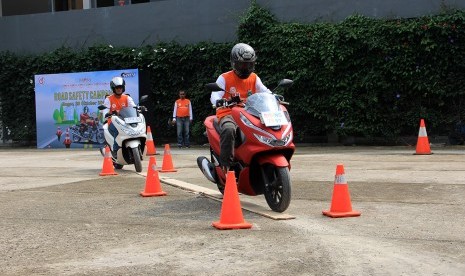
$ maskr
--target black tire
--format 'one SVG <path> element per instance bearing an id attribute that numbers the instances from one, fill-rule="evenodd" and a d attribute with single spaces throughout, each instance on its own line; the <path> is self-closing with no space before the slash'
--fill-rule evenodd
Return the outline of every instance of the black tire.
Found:
<path id="1" fill-rule="evenodd" d="M 140 153 L 139 148 L 132 148 L 132 153 L 134 161 L 134 164 L 136 172 L 141 172 L 142 170 L 142 166 L 141 157 Z"/>
<path id="2" fill-rule="evenodd" d="M 263 172 L 262 176 L 265 184 L 264 191 L 264 195 L 267 202 L 269 206 L 273 211 L 278 212 L 284 212 L 289 206 L 291 198 L 291 185 L 289 169 L 286 167 L 276 167 L 270 164 L 266 164 L 266 165 L 262 167 Z"/>
<path id="3" fill-rule="evenodd" d="M 217 182 L 216 182 L 218 190 L 224 195 L 225 187 L 225 185 L 220 177 L 218 177 Z"/>
<path id="4" fill-rule="evenodd" d="M 223 181 L 219 175 L 216 175 L 216 183 L 217 187 L 220 192 L 220 193 L 224 195 L 225 186 L 225 182 Z M 216 160 L 218 159 L 214 157 L 214 155 L 212 147 L 210 145 L 210 159 L 213 163 L 214 160 Z"/>
<path id="5" fill-rule="evenodd" d="M 103 133 L 101 132 L 100 131 L 97 135 L 97 143 L 99 144 L 103 144 L 105 142 L 105 138 Z"/>
<path id="6" fill-rule="evenodd" d="M 117 169 L 122 169 L 124 165 L 119 164 L 115 162 L 113 162 L 114 168 Z"/>

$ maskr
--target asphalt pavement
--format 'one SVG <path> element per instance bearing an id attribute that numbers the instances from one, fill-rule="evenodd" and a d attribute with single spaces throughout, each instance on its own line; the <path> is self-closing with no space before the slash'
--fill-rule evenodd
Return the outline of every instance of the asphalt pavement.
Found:
<path id="1" fill-rule="evenodd" d="M 271 275 L 275 274 L 294 275 L 465 275 L 465 146 L 432 146 L 433 155 L 415 155 L 414 147 L 298 146 L 291 162 L 292 198 L 289 208 L 281 214 L 270 211 L 263 196 L 239 196 L 244 220 L 252 224 L 252 229 L 232 230 L 216 230 L 211 223 L 220 220 L 222 199 L 214 184 L 205 179 L 196 164 L 196 157 L 208 154 L 208 147 L 195 147 L 188 149 L 171 148 L 171 158 L 177 172 L 159 174 L 161 187 L 168 195 L 159 197 L 141 197 L 139 193 L 145 189 L 148 158 L 143 161 L 144 171 L 137 174 L 132 166 L 126 166 L 114 176 L 101 176 L 103 159 L 97 149 L 34 149 L 0 148 L 0 251 L 0 275 Z M 322 211 L 330 209 L 337 164 L 343 164 L 352 207 L 362 213 L 360 217 L 332 218 L 322 215 Z M 161 167 L 165 156 L 162 147 L 157 147 L 156 165 Z"/>

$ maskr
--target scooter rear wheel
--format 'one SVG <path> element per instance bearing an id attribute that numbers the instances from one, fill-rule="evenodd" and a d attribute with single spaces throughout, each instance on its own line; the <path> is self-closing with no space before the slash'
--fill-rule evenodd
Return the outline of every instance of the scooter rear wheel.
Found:
<path id="1" fill-rule="evenodd" d="M 276 167 L 270 164 L 266 164 L 266 165 L 262 167 L 265 186 L 264 193 L 265 198 L 269 206 L 273 211 L 280 212 L 284 212 L 288 207 L 290 203 L 291 197 L 291 185 L 289 169 L 286 167 Z"/>

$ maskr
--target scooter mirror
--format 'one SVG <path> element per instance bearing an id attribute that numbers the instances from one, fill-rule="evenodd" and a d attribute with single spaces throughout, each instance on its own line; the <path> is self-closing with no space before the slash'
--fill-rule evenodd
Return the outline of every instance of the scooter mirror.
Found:
<path id="1" fill-rule="evenodd" d="M 223 89 L 219 87 L 217 83 L 209 83 L 205 85 L 206 89 L 211 92 L 212 91 L 224 91 Z"/>
<path id="2" fill-rule="evenodd" d="M 148 95 L 144 95 L 140 98 L 139 102 L 142 103 L 147 101 L 148 97 Z"/>
<path id="3" fill-rule="evenodd" d="M 278 84 L 279 87 L 290 87 L 293 83 L 293 81 L 289 79 L 282 79 Z"/>
<path id="4" fill-rule="evenodd" d="M 286 88 L 290 87 L 293 83 L 293 81 L 289 79 L 284 79 L 280 80 L 277 86 L 277 87 L 272 90 L 273 91 L 280 87 Z"/>

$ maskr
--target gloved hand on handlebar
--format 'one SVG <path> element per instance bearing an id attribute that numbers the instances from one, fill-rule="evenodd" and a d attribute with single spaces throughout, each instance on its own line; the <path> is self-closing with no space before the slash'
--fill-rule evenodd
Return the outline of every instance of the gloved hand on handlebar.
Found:
<path id="1" fill-rule="evenodd" d="M 216 101 L 216 105 L 217 109 L 219 107 L 224 107 L 226 105 L 227 101 L 223 98 L 219 99 Z"/>

